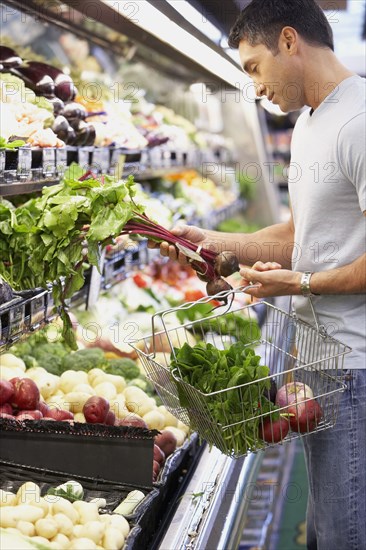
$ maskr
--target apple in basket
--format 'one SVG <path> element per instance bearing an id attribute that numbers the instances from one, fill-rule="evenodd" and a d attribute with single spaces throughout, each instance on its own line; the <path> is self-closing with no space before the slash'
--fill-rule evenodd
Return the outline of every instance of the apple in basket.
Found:
<path id="1" fill-rule="evenodd" d="M 263 419 L 263 423 L 260 424 L 259 429 L 259 438 L 268 443 L 272 444 L 277 443 L 281 441 L 285 438 L 288 433 L 290 426 L 288 418 L 279 416 L 278 418 L 274 419 L 272 415 Z"/>
<path id="2" fill-rule="evenodd" d="M 323 412 L 321 407 L 315 399 L 311 399 L 304 401 L 296 402 L 288 407 L 289 420 L 291 429 L 293 431 L 301 433 L 305 433 L 313 431 L 318 425 L 323 417 Z"/>

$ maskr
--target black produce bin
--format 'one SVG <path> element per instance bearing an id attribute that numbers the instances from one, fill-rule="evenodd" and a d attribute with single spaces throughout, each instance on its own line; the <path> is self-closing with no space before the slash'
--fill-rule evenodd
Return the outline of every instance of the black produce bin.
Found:
<path id="1" fill-rule="evenodd" d="M 101 424 L 87 424 L 49 421 L 43 420 L 38 421 L 28 420 L 19 422 L 15 420 L 2 418 L 0 422 L 0 459 L 10 461 L 35 467 L 66 472 L 70 475 L 78 475 L 120 483 L 128 483 L 138 487 L 152 487 L 153 439 L 158 431 L 139 428 L 106 426 Z"/>
<path id="2" fill-rule="evenodd" d="M 200 445 L 198 434 L 194 433 L 186 441 L 183 446 L 178 449 L 169 457 L 160 473 L 158 481 L 154 485 L 158 491 L 157 496 L 144 506 L 143 501 L 140 516 L 135 526 L 131 531 L 125 542 L 124 550 L 154 550 L 158 548 L 158 545 L 172 516 L 176 502 L 184 487 L 184 486 L 196 464 L 204 445 Z"/>
<path id="3" fill-rule="evenodd" d="M 106 501 L 106 506 L 99 511 L 102 513 L 112 513 L 115 509 L 127 496 L 132 491 L 137 489 L 143 492 L 146 496 L 136 508 L 133 514 L 126 517 L 132 528 L 144 511 L 157 496 L 158 492 L 157 489 L 139 487 L 129 484 L 124 484 L 114 483 L 106 480 L 72 475 L 68 473 L 45 469 L 35 468 L 13 462 L 0 460 L 0 488 L 15 493 L 23 483 L 31 481 L 39 485 L 42 496 L 46 495 L 48 490 L 66 482 L 70 480 L 78 481 L 84 487 L 84 496 L 83 500 L 90 501 L 96 498 L 104 498 Z"/>

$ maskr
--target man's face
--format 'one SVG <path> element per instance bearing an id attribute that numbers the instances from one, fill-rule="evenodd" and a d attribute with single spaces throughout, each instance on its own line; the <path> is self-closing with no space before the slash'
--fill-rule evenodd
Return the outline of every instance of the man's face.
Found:
<path id="1" fill-rule="evenodd" d="M 279 43 L 279 52 L 275 55 L 264 45 L 251 46 L 243 39 L 239 45 L 239 54 L 242 66 L 244 70 L 253 80 L 256 86 L 258 96 L 266 96 L 273 103 L 278 105 L 283 112 L 291 112 L 302 108 L 305 103 L 302 82 L 301 73 L 296 56 L 289 55 L 284 44 Z"/>

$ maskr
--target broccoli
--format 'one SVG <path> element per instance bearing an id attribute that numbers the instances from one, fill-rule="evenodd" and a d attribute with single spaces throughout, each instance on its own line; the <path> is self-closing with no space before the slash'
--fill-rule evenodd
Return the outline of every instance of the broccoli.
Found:
<path id="1" fill-rule="evenodd" d="M 32 351 L 32 347 L 31 343 L 27 341 L 22 341 L 24 342 L 20 342 L 13 346 L 11 352 L 15 354 L 18 357 L 23 358 L 23 356 L 29 355 L 33 355 Z"/>
<path id="2" fill-rule="evenodd" d="M 52 374 L 60 375 L 62 372 L 61 368 L 63 359 L 69 352 L 62 344 L 58 343 L 52 343 L 46 342 L 38 345 L 33 348 L 32 356 L 38 362 L 38 366 L 42 367 Z"/>
<path id="3" fill-rule="evenodd" d="M 19 356 L 24 362 L 26 366 L 26 369 L 30 369 L 31 368 L 40 366 L 35 358 L 31 355 L 21 355 L 23 356 Z"/>
<path id="4" fill-rule="evenodd" d="M 119 359 L 113 359 L 109 360 L 107 364 L 104 368 L 104 371 L 110 374 L 119 375 L 129 380 L 136 378 L 140 375 L 140 371 L 138 367 L 134 361 L 128 358 L 121 358 Z"/>
<path id="5" fill-rule="evenodd" d="M 105 356 L 103 350 L 96 348 L 88 348 L 76 351 L 65 356 L 62 360 L 61 373 L 67 370 L 83 371 L 87 372 L 94 368 L 103 368 L 106 362 Z"/>

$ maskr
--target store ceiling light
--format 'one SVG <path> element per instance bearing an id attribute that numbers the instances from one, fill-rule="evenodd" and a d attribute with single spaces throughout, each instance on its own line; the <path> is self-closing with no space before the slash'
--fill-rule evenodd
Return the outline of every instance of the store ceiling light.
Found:
<path id="1" fill-rule="evenodd" d="M 209 38 L 215 43 L 219 43 L 222 37 L 222 32 L 205 17 L 202 12 L 199 11 L 187 2 L 183 2 L 180 0 L 167 0 L 168 3 L 179 13 L 188 21 Z"/>
<path id="2" fill-rule="evenodd" d="M 176 49 L 212 73 L 218 76 L 224 81 L 236 88 L 241 88 L 248 83 L 251 82 L 248 76 L 244 74 L 240 68 L 223 57 L 217 52 L 212 49 L 171 20 L 146 0 L 139 0 L 137 5 L 138 11 L 134 14 L 133 23 Z M 131 1 L 127 0 L 112 3 L 107 0 L 102 1 L 121 15 L 129 14 L 128 7 L 131 6 Z"/>

